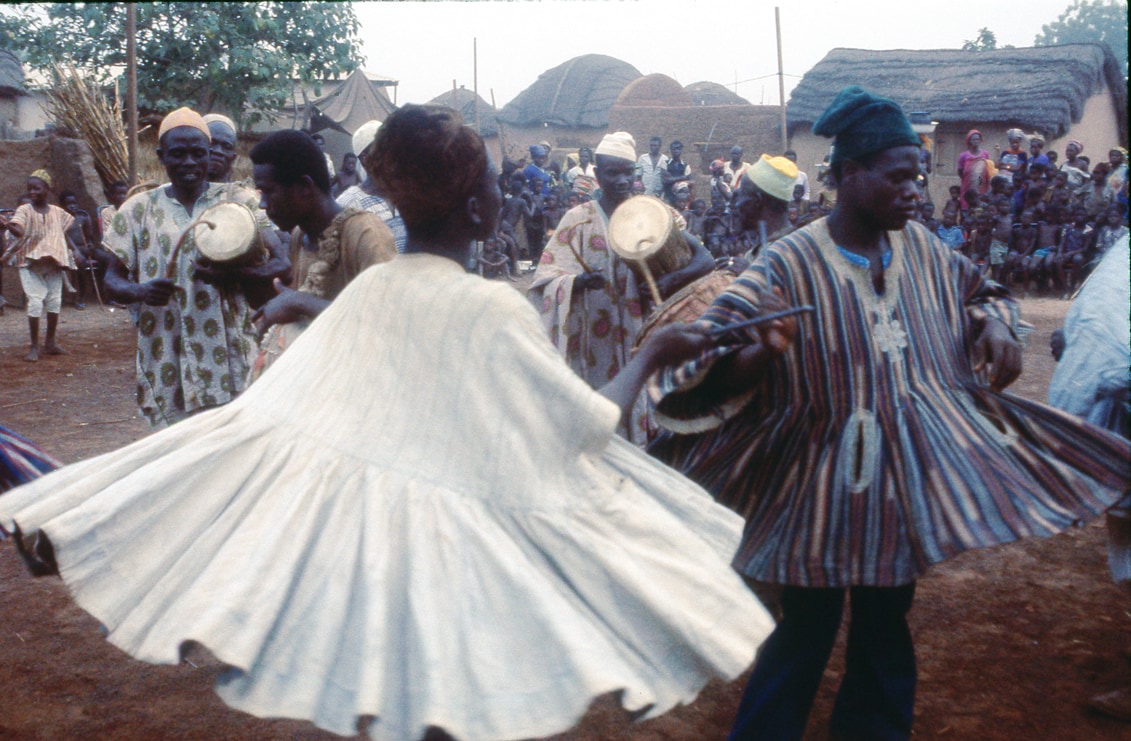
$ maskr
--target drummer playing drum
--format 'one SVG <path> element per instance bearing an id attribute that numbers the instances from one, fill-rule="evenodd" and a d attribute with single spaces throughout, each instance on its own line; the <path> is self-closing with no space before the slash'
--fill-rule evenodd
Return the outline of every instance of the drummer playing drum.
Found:
<path id="1" fill-rule="evenodd" d="M 258 193 L 250 189 L 207 182 L 210 135 L 208 126 L 197 112 L 184 107 L 167 115 L 160 127 L 157 154 L 169 178 L 169 184 L 132 196 L 119 209 L 104 240 L 108 251 L 101 256 L 107 267 L 105 285 L 111 301 L 140 305 L 134 310 L 138 329 L 138 404 L 153 427 L 164 427 L 199 411 L 227 403 L 242 392 L 257 342 L 249 294 L 274 295 L 273 279 L 289 280 L 290 262 L 259 205 Z M 259 239 L 244 240 L 261 252 L 260 259 L 220 264 L 200 260 L 189 237 L 178 250 L 186 231 L 210 208 L 226 202 L 239 203 L 251 210 Z"/>
<path id="2" fill-rule="evenodd" d="M 614 212 L 631 198 L 636 158 L 634 139 L 625 131 L 606 135 L 595 151 L 596 177 L 602 192 L 600 200 L 583 203 L 565 213 L 544 251 L 527 294 L 541 314 L 546 331 L 571 368 L 595 388 L 602 386 L 630 361 L 632 346 L 648 312 L 650 292 L 645 280 L 609 248 L 609 221 Z M 654 277 L 661 300 L 713 269 L 713 259 L 696 237 L 683 233 L 688 251 L 678 268 Z M 646 402 L 639 398 L 627 426 L 620 433 L 638 445 L 647 442 L 649 427 Z M 682 216 L 673 217 L 680 231 L 685 225 Z"/>

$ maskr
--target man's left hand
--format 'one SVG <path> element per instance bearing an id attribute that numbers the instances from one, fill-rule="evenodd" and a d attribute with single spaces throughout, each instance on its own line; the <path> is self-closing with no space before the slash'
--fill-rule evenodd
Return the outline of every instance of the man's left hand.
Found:
<path id="1" fill-rule="evenodd" d="M 975 340 L 973 350 L 975 373 L 986 370 L 987 365 L 993 365 L 990 374 L 990 387 L 995 391 L 1002 391 L 1018 378 L 1022 369 L 1022 348 L 1006 324 L 1001 320 L 994 318 L 987 318 L 983 323 L 981 331 Z"/>

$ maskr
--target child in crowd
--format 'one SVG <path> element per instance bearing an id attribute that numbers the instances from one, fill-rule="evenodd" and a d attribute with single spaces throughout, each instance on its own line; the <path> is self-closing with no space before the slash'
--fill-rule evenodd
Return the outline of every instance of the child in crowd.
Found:
<path id="1" fill-rule="evenodd" d="M 483 242 L 483 248 L 478 259 L 479 274 L 485 278 L 505 277 L 510 280 L 515 280 L 511 267 L 510 256 L 504 252 L 501 242 L 497 236 L 491 236 Z"/>
<path id="2" fill-rule="evenodd" d="M 969 239 L 967 250 L 967 256 L 984 272 L 989 272 L 990 247 L 993 240 L 993 231 L 994 221 L 990 214 L 983 213 L 976 216 L 975 228 Z"/>
<path id="3" fill-rule="evenodd" d="M 1118 239 L 1127 239 L 1128 229 L 1122 208 L 1114 204 L 1105 211 L 1097 222 L 1097 233 L 1095 242 L 1096 262 L 1105 254 Z"/>
<path id="4" fill-rule="evenodd" d="M 1095 220 L 1111 205 L 1107 187 L 1107 179 L 1112 167 L 1106 161 L 1097 164 L 1090 174 L 1090 186 L 1081 200 L 1090 220 Z"/>
<path id="5" fill-rule="evenodd" d="M 1010 246 L 1004 267 L 1004 277 L 1007 282 L 1013 277 L 1017 277 L 1027 287 L 1028 279 L 1023 271 L 1026 261 L 1036 248 L 1037 228 L 1034 219 L 1034 211 L 1027 209 L 1021 213 L 1018 223 L 1014 224 L 1011 231 Z"/>
<path id="6" fill-rule="evenodd" d="M 94 267 L 95 227 L 89 213 L 79 206 L 77 195 L 73 191 L 65 190 L 58 194 L 59 205 L 73 217 L 74 223 L 68 231 L 68 236 L 76 248 L 76 256 L 81 256 L 81 266 L 76 272 L 74 307 L 80 310 L 85 309 L 87 296 L 98 288 L 94 285 Z"/>
<path id="7" fill-rule="evenodd" d="M 1012 195 L 1013 185 L 1012 177 L 1004 174 L 999 174 L 991 178 L 991 187 L 990 196 L 995 199 L 1004 197 L 1007 198 Z"/>
<path id="8" fill-rule="evenodd" d="M 940 222 L 934 218 L 935 206 L 933 202 L 929 201 L 925 201 L 921 203 L 917 220 L 924 224 L 929 231 L 933 233 L 937 232 Z"/>
<path id="9" fill-rule="evenodd" d="M 543 180 L 535 174 L 529 178 L 529 192 L 522 196 L 528 199 L 530 206 L 529 212 L 524 215 L 525 229 L 532 262 L 536 265 L 539 263 L 546 240 L 546 224 L 544 208 L 549 197 L 544 194 L 545 186 Z"/>
<path id="10" fill-rule="evenodd" d="M 520 252 L 528 259 L 532 259 L 532 251 L 526 239 L 527 230 L 519 225 L 525 225 L 528 219 L 532 217 L 532 200 L 526 189 L 526 178 L 522 173 L 517 171 L 512 174 L 509 184 L 507 196 L 503 204 L 500 219 L 500 231 L 509 232 L 515 241 Z"/>
<path id="11" fill-rule="evenodd" d="M 953 210 L 945 210 L 943 217 L 942 224 L 936 228 L 935 232 L 939 238 L 951 248 L 958 250 L 962 250 L 966 244 L 967 238 L 967 234 L 957 222 L 957 212 Z"/>
<path id="12" fill-rule="evenodd" d="M 710 215 L 705 221 L 706 238 L 705 243 L 708 250 L 713 257 L 717 258 L 730 256 L 730 231 L 725 217 Z"/>
<path id="13" fill-rule="evenodd" d="M 1061 172 L 1057 172 L 1054 177 L 1052 187 L 1046 192 L 1045 201 L 1047 205 L 1054 205 L 1061 209 L 1069 207 L 1073 199 L 1073 194 L 1068 185 L 1068 177 L 1067 173 Z"/>
<path id="14" fill-rule="evenodd" d="M 702 240 L 705 235 L 704 227 L 707 216 L 707 207 L 706 202 L 702 199 L 695 199 L 690 205 L 688 210 L 684 214 L 687 224 L 687 231 Z"/>
<path id="15" fill-rule="evenodd" d="M 689 183 L 685 181 L 681 181 L 673 184 L 671 189 L 672 205 L 675 210 L 681 213 L 685 212 L 689 207 L 692 197 Z"/>
<path id="16" fill-rule="evenodd" d="M 961 201 L 961 190 L 959 185 L 955 185 L 948 187 L 949 199 L 944 205 L 943 213 L 944 217 L 948 212 L 954 215 L 956 225 L 961 219 L 962 206 Z"/>
<path id="17" fill-rule="evenodd" d="M 542 241 L 544 245 L 549 235 L 553 233 L 565 211 L 568 187 L 560 183 L 551 188 L 550 196 L 544 198 L 543 209 L 543 228 L 545 232 Z"/>
<path id="18" fill-rule="evenodd" d="M 1009 200 L 1003 197 L 996 201 L 993 219 L 992 237 L 989 252 L 990 277 L 1001 284 L 1005 277 L 1005 264 L 1012 238 L 1013 222 Z"/>
<path id="19" fill-rule="evenodd" d="M 796 207 L 800 219 L 804 217 L 808 214 L 810 206 L 810 201 L 805 198 L 805 185 L 799 184 L 794 186 L 791 204 Z"/>
<path id="20" fill-rule="evenodd" d="M 981 201 L 978 193 L 976 189 L 972 188 L 965 191 L 964 198 L 965 207 L 963 210 L 964 223 L 970 222 L 972 227 L 977 218 L 980 214 L 981 208 Z"/>
<path id="21" fill-rule="evenodd" d="M 724 170 L 726 163 L 721 159 L 717 159 L 712 162 L 709 167 L 711 178 L 710 182 L 712 202 L 717 194 L 724 203 L 729 204 L 732 198 L 732 190 L 730 182 L 731 179 L 726 174 Z"/>
<path id="22" fill-rule="evenodd" d="M 63 270 L 77 268 L 80 261 L 85 262 L 67 234 L 75 219 L 63 209 L 48 203 L 52 182 L 50 175 L 44 169 L 34 171 L 26 182 L 29 202 L 18 207 L 10 219 L 0 219 L 0 228 L 5 228 L 14 238 L 0 259 L 13 260 L 19 269 L 21 280 L 27 300 L 27 312 L 30 340 L 30 348 L 25 360 L 35 362 L 39 357 L 39 335 L 40 319 L 45 312 L 47 316 L 43 352 L 47 355 L 68 354 L 57 342 L 57 327 L 62 304 Z"/>
<path id="23" fill-rule="evenodd" d="M 1049 260 L 1049 273 L 1054 285 L 1058 291 L 1066 291 L 1061 298 L 1068 299 L 1073 283 L 1078 283 L 1078 279 L 1083 267 L 1092 258 L 1094 233 L 1093 227 L 1087 223 L 1087 214 L 1083 207 L 1077 207 L 1072 213 L 1072 222 L 1062 228 L 1059 241 Z"/>

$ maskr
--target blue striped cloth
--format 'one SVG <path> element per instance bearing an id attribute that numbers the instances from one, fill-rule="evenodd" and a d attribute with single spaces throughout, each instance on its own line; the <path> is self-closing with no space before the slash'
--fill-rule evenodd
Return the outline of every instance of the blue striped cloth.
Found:
<path id="1" fill-rule="evenodd" d="M 650 380 L 648 389 L 661 424 L 687 434 L 669 434 L 653 446 L 653 452 L 704 486 L 748 521 L 734 566 L 761 581 L 813 587 L 894 586 L 916 580 L 930 565 L 972 548 L 1001 544 L 1024 536 L 1053 534 L 1110 506 L 1130 484 L 1131 452 L 1127 441 L 1048 406 L 992 390 L 974 371 L 969 348 L 983 320 L 994 316 L 1018 331 L 1019 307 L 1004 288 L 981 275 L 976 266 L 913 222 L 892 237 L 893 255 L 882 296 L 874 290 L 868 268 L 853 265 L 830 239 L 825 222 L 820 220 L 774 244 L 711 307 L 703 318 L 719 327 L 756 316 L 766 283 L 783 290 L 788 305 L 814 305 L 816 312 L 801 317 L 795 342 L 740 399 L 708 401 L 710 367 L 739 346 L 716 347 L 684 365 L 665 369 Z"/>

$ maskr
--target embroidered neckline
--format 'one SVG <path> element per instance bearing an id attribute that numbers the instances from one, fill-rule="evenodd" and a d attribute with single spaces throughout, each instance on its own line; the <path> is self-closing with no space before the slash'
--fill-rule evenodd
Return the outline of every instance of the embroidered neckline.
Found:
<path id="1" fill-rule="evenodd" d="M 867 269 L 871 267 L 870 260 L 839 245 L 835 246 L 846 259 L 855 266 Z M 893 252 L 890 246 L 883 252 L 881 259 L 883 269 L 887 270 L 890 266 Z"/>

